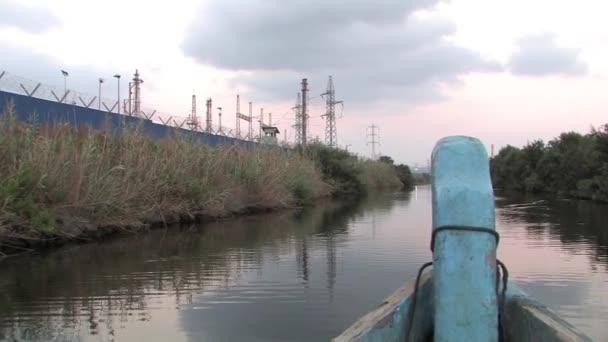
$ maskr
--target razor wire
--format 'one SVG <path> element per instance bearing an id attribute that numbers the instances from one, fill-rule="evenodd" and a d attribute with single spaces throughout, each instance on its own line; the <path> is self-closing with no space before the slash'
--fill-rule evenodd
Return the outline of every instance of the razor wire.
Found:
<path id="1" fill-rule="evenodd" d="M 119 111 L 119 104 L 117 100 L 81 92 L 75 90 L 54 85 L 50 85 L 13 74 L 7 71 L 0 70 L 0 91 L 21 95 L 54 102 L 66 104 L 89 109 L 99 110 L 104 112 L 141 118 L 159 124 L 171 127 L 178 128 L 207 133 L 244 140 L 258 142 L 262 140 L 260 136 L 255 134 L 250 135 L 247 133 L 237 135 L 236 130 L 232 128 L 215 124 L 209 129 L 201 122 L 192 122 L 191 118 L 185 116 L 173 115 L 148 108 L 141 107 L 139 112 L 135 112 L 129 104 L 128 99 L 121 99 L 122 104 Z"/>

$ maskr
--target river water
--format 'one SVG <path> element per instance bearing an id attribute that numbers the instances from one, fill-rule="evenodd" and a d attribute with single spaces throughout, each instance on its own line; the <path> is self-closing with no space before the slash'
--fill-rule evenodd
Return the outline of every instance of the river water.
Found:
<path id="1" fill-rule="evenodd" d="M 415 274 L 419 266 L 430 259 L 431 202 L 429 187 L 420 187 L 411 193 L 379 194 L 358 202 L 345 203 L 329 201 L 303 211 L 291 211 L 168 230 L 156 230 L 148 234 L 121 237 L 102 242 L 68 247 L 44 254 L 17 258 L 0 263 L 0 340 L 22 341 L 325 341 L 338 334 Z M 497 228 L 500 234 L 499 258 L 505 262 L 515 283 L 597 341 L 608 341 L 608 206 L 581 201 L 545 200 L 498 196 L 497 201 Z"/>

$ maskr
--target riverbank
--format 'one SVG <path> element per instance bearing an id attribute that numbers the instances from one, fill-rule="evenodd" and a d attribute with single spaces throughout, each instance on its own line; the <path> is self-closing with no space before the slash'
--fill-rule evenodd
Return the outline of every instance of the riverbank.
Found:
<path id="1" fill-rule="evenodd" d="M 158 226 L 182 222 L 193 222 L 299 206 L 312 203 L 317 198 L 338 194 L 360 194 L 371 188 L 396 187 L 399 183 L 396 173 L 387 172 L 386 164 L 375 161 L 365 161 L 347 153 L 320 145 L 294 151 L 268 146 L 254 148 L 235 145 L 210 147 L 187 136 L 178 136 L 157 140 L 148 137 L 137 127 L 127 127 L 117 130 L 99 131 L 62 125 L 44 127 L 17 122 L 9 105 L 3 112 L 0 122 L 0 252 L 0 256 L 61 244 L 67 241 L 89 240 L 119 231 L 139 232 Z M 326 167 L 324 159 L 317 157 L 321 153 L 344 155 L 334 160 L 341 168 Z"/>

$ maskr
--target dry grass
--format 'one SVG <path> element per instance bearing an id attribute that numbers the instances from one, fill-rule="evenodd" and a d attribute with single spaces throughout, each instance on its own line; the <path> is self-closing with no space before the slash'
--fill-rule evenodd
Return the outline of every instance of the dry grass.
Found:
<path id="1" fill-rule="evenodd" d="M 10 105 L 5 109 L 0 126 L 0 236 L 8 231 L 8 227 L 18 227 L 24 235 L 36 233 L 61 234 L 68 222 L 88 222 L 98 225 L 133 225 L 143 222 L 157 221 L 168 215 L 201 215 L 218 216 L 254 208 L 271 208 L 286 207 L 327 194 L 327 187 L 314 163 L 296 153 L 290 153 L 278 148 L 247 148 L 236 146 L 210 147 L 186 137 L 177 137 L 155 140 L 148 137 L 136 127 L 123 128 L 118 132 L 98 131 L 62 125 L 43 127 L 16 122 Z"/>

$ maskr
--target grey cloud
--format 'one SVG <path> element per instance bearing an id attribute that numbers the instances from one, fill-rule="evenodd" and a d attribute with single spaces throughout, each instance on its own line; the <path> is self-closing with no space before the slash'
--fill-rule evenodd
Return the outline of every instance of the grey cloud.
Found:
<path id="1" fill-rule="evenodd" d="M 237 3 L 219 0 L 209 0 L 202 8 L 197 20 L 192 23 L 188 34 L 182 45 L 183 52 L 201 62 L 225 69 L 243 71 L 233 81 L 250 89 L 254 96 L 260 96 L 264 100 L 292 98 L 296 91 L 301 77 L 308 77 L 320 93 L 325 86 L 327 74 L 334 75 L 338 92 L 345 95 L 344 100 L 358 102 L 377 100 L 398 99 L 404 102 L 422 102 L 441 98 L 440 85 L 457 83 L 460 76 L 467 73 L 501 70 L 499 65 L 485 59 L 475 52 L 456 45 L 444 39 L 456 31 L 453 23 L 433 17 L 413 15 L 416 11 L 432 8 L 442 0 L 383 0 L 379 1 L 349 0 L 332 1 L 316 0 L 281 1 L 277 0 L 253 0 Z"/>
<path id="2" fill-rule="evenodd" d="M 509 70 L 516 75 L 537 76 L 544 76 L 556 74 L 578 76 L 583 75 L 587 73 L 587 64 L 579 60 L 580 50 L 572 48 L 559 47 L 556 43 L 554 34 L 542 34 L 540 35 L 533 35 L 522 38 L 518 41 L 518 50 L 509 58 L 508 65 Z"/>
<path id="3" fill-rule="evenodd" d="M 24 31 L 32 33 L 40 33 L 46 31 L 54 26 L 58 25 L 59 21 L 57 17 L 53 15 L 48 8 L 35 8 L 21 4 L 17 1 L 5 0 L 0 0 L 0 27 L 16 27 Z"/>

